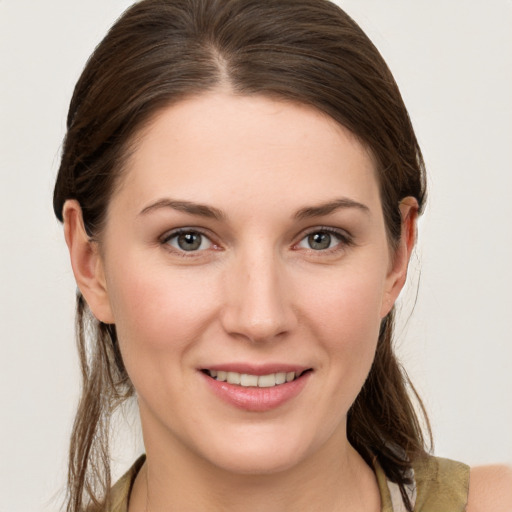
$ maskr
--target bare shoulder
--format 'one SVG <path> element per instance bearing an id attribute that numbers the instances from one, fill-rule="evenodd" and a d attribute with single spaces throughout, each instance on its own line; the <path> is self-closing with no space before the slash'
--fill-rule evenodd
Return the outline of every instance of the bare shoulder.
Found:
<path id="1" fill-rule="evenodd" d="M 467 512 L 483 512 L 492 510 L 494 512 L 512 512 L 512 466 L 500 465 L 488 465 L 470 468 L 470 480 Z"/>

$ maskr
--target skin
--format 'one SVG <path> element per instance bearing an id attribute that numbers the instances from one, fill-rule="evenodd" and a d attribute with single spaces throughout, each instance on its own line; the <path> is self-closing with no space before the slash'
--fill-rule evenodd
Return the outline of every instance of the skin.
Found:
<path id="1" fill-rule="evenodd" d="M 380 500 L 373 472 L 346 441 L 346 416 L 371 367 L 381 320 L 391 309 L 405 281 L 408 262 L 415 238 L 416 201 L 409 197 L 401 203 L 402 238 L 393 252 L 387 239 L 373 158 L 350 132 L 312 108 L 257 96 L 241 97 L 222 90 L 186 100 L 161 111 L 141 135 L 122 180 L 109 205 L 106 226 L 97 244 L 86 237 L 77 201 L 67 201 L 64 210 L 66 237 L 77 282 L 95 317 L 106 323 L 115 323 L 126 368 L 137 392 L 147 458 L 131 494 L 130 509 L 161 511 L 171 502 L 176 510 L 241 510 L 250 511 L 323 510 L 379 511 Z M 219 399 L 210 390 L 201 369 L 230 362 L 293 364 L 312 369 L 301 392 L 283 405 L 265 412 L 245 411 Z M 184 252 L 174 229 L 202 233 L 199 249 Z M 327 248 L 312 248 L 310 235 L 328 233 L 332 239 Z M 190 204 L 208 206 L 215 217 Z M 318 205 L 331 205 L 319 212 Z"/>
<path id="2" fill-rule="evenodd" d="M 468 501 L 466 512 L 484 512 L 488 511 L 499 512 L 509 512 L 512 508 L 512 467 L 503 465 L 490 465 L 471 468 L 470 475 L 470 483 Z"/>

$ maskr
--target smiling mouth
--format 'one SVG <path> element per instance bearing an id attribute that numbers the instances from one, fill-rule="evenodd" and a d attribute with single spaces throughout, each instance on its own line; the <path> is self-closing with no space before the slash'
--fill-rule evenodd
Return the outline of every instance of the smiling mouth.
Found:
<path id="1" fill-rule="evenodd" d="M 257 375 L 233 372 L 231 371 L 221 371 L 205 369 L 201 371 L 215 380 L 243 387 L 253 387 L 266 388 L 278 386 L 294 381 L 313 369 L 309 369 L 299 372 L 284 372 L 272 373 L 264 375 Z"/>

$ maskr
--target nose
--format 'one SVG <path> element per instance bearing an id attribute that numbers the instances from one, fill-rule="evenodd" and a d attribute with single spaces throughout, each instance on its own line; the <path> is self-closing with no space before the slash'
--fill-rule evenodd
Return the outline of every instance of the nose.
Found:
<path id="1" fill-rule="evenodd" d="M 229 269 L 225 278 L 226 294 L 223 310 L 221 314 L 223 327 L 230 335 L 244 338 L 252 342 L 263 342 L 275 340 L 285 335 L 293 330 L 297 323 L 297 315 L 292 303 L 293 287 L 287 274 L 284 263 L 279 261 L 279 257 L 272 254 L 263 254 L 260 250 L 259 253 L 239 257 Z"/>

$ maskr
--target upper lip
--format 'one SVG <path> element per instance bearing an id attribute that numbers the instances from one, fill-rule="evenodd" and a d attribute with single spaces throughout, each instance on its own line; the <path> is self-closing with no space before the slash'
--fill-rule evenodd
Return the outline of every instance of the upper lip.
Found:
<path id="1" fill-rule="evenodd" d="M 291 364 L 277 363 L 260 364 L 231 362 L 229 363 L 223 363 L 210 365 L 200 368 L 202 370 L 209 370 L 230 372 L 234 372 L 242 374 L 259 375 L 257 376 L 278 373 L 282 373 L 295 372 L 296 374 L 300 374 L 311 368 L 307 366 Z"/>

